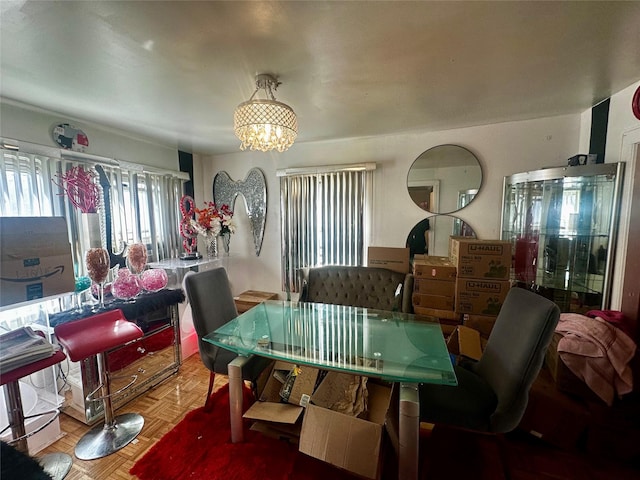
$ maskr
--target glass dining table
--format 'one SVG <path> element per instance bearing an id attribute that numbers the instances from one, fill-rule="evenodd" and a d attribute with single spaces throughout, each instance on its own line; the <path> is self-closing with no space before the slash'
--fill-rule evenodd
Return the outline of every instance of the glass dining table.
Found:
<path id="1" fill-rule="evenodd" d="M 347 306 L 289 301 L 268 300 L 242 314 L 203 338 L 207 342 L 237 353 L 238 357 L 229 364 L 229 383 L 232 442 L 243 441 L 242 404 L 242 368 L 250 356 L 255 355 L 296 364 L 378 378 L 399 384 L 398 456 L 399 479 L 418 479 L 419 424 L 419 405 L 418 384 L 427 383 L 456 386 L 457 382 L 441 328 L 436 318 Z"/>

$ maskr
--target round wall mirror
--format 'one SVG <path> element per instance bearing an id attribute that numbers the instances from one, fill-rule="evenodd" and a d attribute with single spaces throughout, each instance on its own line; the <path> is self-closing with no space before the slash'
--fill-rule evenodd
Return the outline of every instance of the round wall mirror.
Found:
<path id="1" fill-rule="evenodd" d="M 449 256 L 449 240 L 450 236 L 459 236 L 477 238 L 474 230 L 465 222 L 456 216 L 448 215 L 435 215 L 424 219 L 417 223 L 410 232 L 406 241 L 406 245 L 410 250 L 410 257 L 412 258 L 417 254 L 424 254 L 434 256 Z"/>
<path id="2" fill-rule="evenodd" d="M 482 171 L 479 161 L 475 155 L 465 148 L 455 145 L 439 145 L 424 152 L 415 160 L 409 170 L 407 181 L 408 192 L 414 203 L 424 210 L 436 214 L 446 214 L 455 212 L 467 205 L 474 199 L 482 184 Z"/>

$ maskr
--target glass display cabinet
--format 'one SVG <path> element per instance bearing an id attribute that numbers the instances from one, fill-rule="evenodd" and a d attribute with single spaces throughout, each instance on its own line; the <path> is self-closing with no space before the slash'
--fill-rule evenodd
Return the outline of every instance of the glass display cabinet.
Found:
<path id="1" fill-rule="evenodd" d="M 611 280 L 618 221 L 619 204 L 622 186 L 623 162 L 543 169 L 505 177 L 501 226 L 501 238 L 512 242 L 513 252 L 512 279 L 520 285 L 537 291 L 557 303 L 562 311 L 583 313 L 591 309 L 609 308 Z"/>

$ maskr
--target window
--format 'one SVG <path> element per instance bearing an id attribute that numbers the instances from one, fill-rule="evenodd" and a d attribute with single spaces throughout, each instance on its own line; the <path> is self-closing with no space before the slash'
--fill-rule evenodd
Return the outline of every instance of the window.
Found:
<path id="1" fill-rule="evenodd" d="M 110 208 L 100 211 L 106 226 L 104 239 L 109 234 L 107 244 L 116 253 L 122 252 L 126 245 L 140 241 L 148 246 L 150 262 L 177 256 L 181 251 L 181 239 L 179 235 L 179 201 L 182 195 L 182 187 L 185 177 L 177 172 L 147 172 L 141 165 L 122 164 L 106 159 L 104 163 L 92 161 L 50 157 L 2 149 L 0 160 L 0 193 L 2 197 L 0 216 L 62 216 L 66 218 L 69 231 L 69 239 L 77 275 L 85 274 L 83 243 L 80 238 L 81 213 L 75 209 L 53 181 L 55 175 L 79 165 L 96 170 L 99 174 L 104 200 Z"/>
<path id="2" fill-rule="evenodd" d="M 277 172 L 280 177 L 282 257 L 282 277 L 283 289 L 288 292 L 295 292 L 298 288 L 296 279 L 298 269 L 309 266 L 335 265 L 362 265 L 365 257 L 365 249 L 368 245 L 372 188 L 374 163 L 341 167 L 327 167 L 313 171 L 286 170 Z"/>

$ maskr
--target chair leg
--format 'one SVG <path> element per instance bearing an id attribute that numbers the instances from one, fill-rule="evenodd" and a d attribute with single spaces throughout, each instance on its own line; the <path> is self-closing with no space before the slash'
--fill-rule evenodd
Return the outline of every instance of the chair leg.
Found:
<path id="1" fill-rule="evenodd" d="M 85 460 L 93 460 L 107 456 L 123 448 L 136 438 L 143 428 L 144 419 L 141 415 L 134 413 L 127 413 L 115 416 L 111 399 L 110 378 L 106 353 L 102 352 L 97 355 L 99 380 L 102 386 L 101 396 L 105 418 L 105 422 L 103 426 L 98 425 L 84 435 L 77 443 L 75 449 L 75 454 L 78 459 Z"/>
<path id="2" fill-rule="evenodd" d="M 209 385 L 206 400 L 204 407 L 204 411 L 207 412 L 212 408 L 211 397 L 212 392 L 214 384 L 215 376 L 215 372 L 211 371 L 210 374 Z"/>

